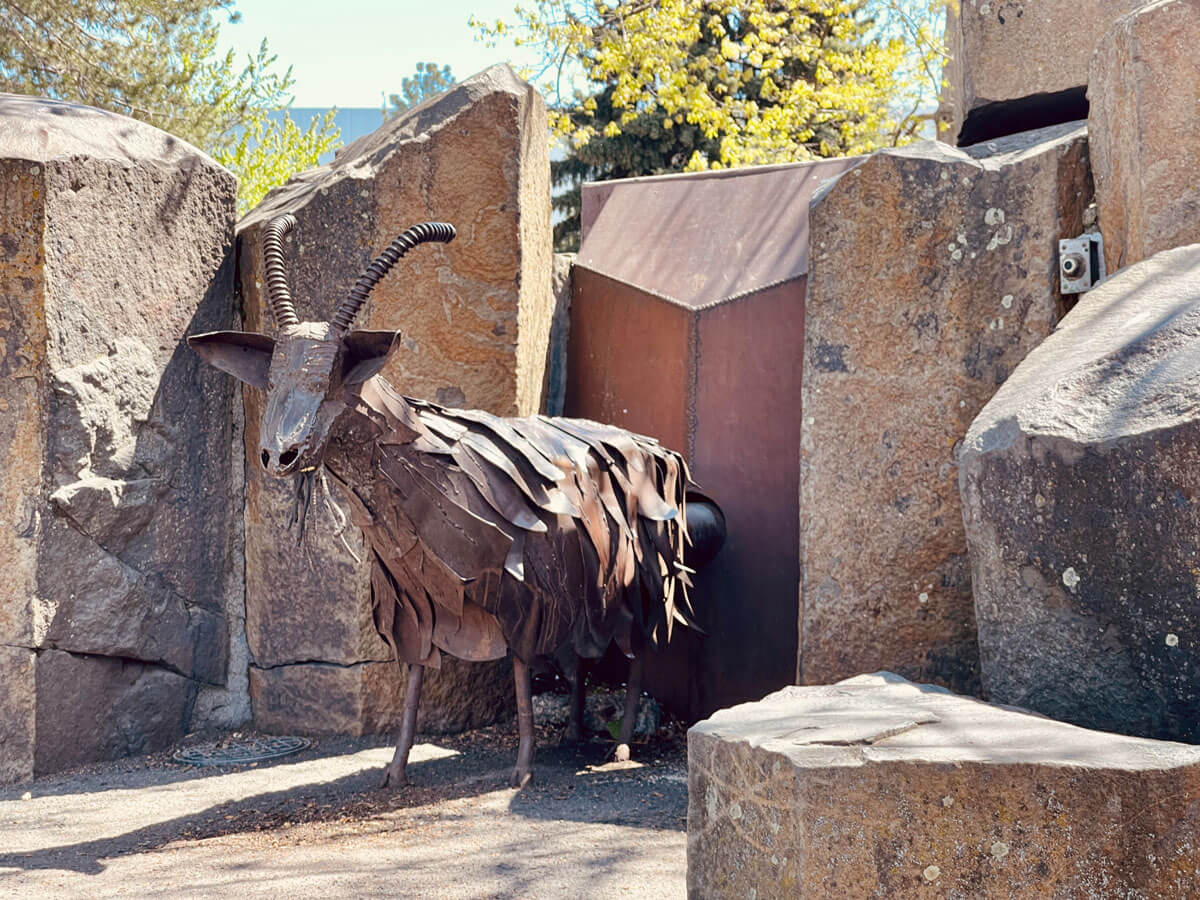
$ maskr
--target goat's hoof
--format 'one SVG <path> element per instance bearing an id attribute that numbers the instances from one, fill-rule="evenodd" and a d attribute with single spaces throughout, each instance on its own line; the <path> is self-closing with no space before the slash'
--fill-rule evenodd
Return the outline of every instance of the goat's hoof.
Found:
<path id="1" fill-rule="evenodd" d="M 626 743 L 622 743 L 617 746 L 615 753 L 615 760 L 618 762 L 626 762 L 630 760 L 631 756 L 631 751 L 630 746 Z"/>
<path id="2" fill-rule="evenodd" d="M 390 766 L 385 769 L 379 785 L 380 788 L 407 786 L 410 783 L 405 769 L 393 770 Z"/>
<path id="3" fill-rule="evenodd" d="M 533 772 L 531 768 L 523 768 L 518 766 L 513 769 L 510 780 L 510 786 L 514 788 L 521 789 L 532 783 L 533 779 Z"/>

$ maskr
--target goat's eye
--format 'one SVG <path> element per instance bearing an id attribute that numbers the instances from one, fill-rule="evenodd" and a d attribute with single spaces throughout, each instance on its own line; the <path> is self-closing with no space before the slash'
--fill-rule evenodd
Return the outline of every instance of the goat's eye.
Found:
<path id="1" fill-rule="evenodd" d="M 280 456 L 279 462 L 282 467 L 290 466 L 297 459 L 297 451 L 293 449 L 290 449 L 283 452 Z"/>

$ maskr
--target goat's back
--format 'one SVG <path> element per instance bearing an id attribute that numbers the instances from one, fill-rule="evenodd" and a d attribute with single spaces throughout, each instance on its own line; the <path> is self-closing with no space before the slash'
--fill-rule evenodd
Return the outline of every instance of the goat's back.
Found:
<path id="1" fill-rule="evenodd" d="M 436 665 L 440 650 L 466 659 L 496 658 L 506 645 L 526 663 L 555 655 L 567 647 L 584 656 L 600 656 L 613 640 L 628 655 L 644 640 L 666 640 L 674 621 L 690 622 L 687 572 L 681 568 L 687 531 L 686 496 L 690 483 L 683 457 L 647 437 L 586 420 L 539 417 L 504 418 L 477 411 L 451 409 L 402 397 L 376 378 L 362 392 L 365 414 L 374 422 L 371 466 L 374 485 L 366 500 L 361 490 L 351 508 L 373 551 L 372 583 L 376 625 L 402 661 Z"/>

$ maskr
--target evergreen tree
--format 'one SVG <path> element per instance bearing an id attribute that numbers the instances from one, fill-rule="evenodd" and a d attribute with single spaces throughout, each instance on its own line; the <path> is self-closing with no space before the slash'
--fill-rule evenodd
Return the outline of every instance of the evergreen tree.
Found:
<path id="1" fill-rule="evenodd" d="M 402 78 L 400 94 L 390 94 L 387 102 L 382 111 L 385 120 L 416 106 L 425 100 L 452 87 L 456 82 L 448 64 L 440 68 L 433 62 L 418 62 L 413 76 Z"/>

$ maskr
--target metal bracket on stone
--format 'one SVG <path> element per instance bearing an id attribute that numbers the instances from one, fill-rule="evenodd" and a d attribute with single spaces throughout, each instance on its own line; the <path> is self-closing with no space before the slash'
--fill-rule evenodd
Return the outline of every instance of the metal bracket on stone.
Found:
<path id="1" fill-rule="evenodd" d="M 1073 294 L 1084 293 L 1102 281 L 1106 276 L 1103 254 L 1103 241 L 1100 232 L 1086 233 L 1074 239 L 1060 239 L 1059 244 L 1059 261 L 1060 289 L 1063 294 Z"/>

